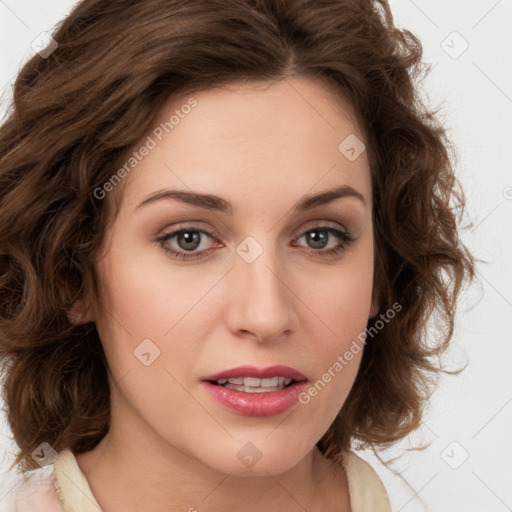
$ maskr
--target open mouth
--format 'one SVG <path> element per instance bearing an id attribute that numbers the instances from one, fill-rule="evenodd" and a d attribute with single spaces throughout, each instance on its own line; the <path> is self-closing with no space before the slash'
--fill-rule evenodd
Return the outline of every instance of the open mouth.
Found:
<path id="1" fill-rule="evenodd" d="M 202 379 L 205 391 L 215 400 L 226 408 L 239 415 L 258 417 L 276 416 L 295 406 L 308 381 L 307 377 L 300 371 L 285 365 L 275 365 L 262 368 L 251 366 L 241 366 L 205 376 Z"/>
<path id="2" fill-rule="evenodd" d="M 280 391 L 292 385 L 297 381 L 291 378 L 280 376 L 270 378 L 238 377 L 208 381 L 215 385 L 226 388 L 247 393 L 260 393 Z"/>

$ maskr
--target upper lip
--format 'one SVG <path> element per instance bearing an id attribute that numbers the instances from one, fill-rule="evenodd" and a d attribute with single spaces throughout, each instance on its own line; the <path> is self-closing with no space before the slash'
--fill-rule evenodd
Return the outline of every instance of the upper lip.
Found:
<path id="1" fill-rule="evenodd" d="M 308 380 L 301 372 L 291 367 L 280 365 L 276 365 L 274 366 L 260 368 L 253 366 L 242 366 L 223 371 L 203 377 L 202 380 L 207 381 L 217 381 L 221 379 L 235 378 L 238 377 L 269 378 L 280 376 L 298 381 Z"/>

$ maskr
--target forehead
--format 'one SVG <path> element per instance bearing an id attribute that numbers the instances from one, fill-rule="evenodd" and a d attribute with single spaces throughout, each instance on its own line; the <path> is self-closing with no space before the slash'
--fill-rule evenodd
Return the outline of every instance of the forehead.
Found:
<path id="1" fill-rule="evenodd" d="M 340 94 L 323 81 L 304 78 L 290 78 L 277 82 L 255 83 L 238 83 L 171 97 L 160 111 L 144 139 L 151 138 L 154 146 L 130 175 L 125 192 L 128 200 L 135 201 L 159 188 L 176 187 L 226 196 L 236 203 L 238 198 L 275 197 L 281 201 L 288 196 L 293 201 L 309 192 L 346 184 L 358 189 L 370 199 L 371 187 L 368 159 L 365 150 L 354 160 L 347 158 L 344 141 L 358 141 L 361 148 L 365 144 L 363 132 L 357 121 L 356 113 Z"/>

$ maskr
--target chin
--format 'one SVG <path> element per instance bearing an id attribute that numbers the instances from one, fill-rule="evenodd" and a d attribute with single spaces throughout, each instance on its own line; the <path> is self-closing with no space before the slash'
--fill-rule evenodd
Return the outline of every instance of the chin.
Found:
<path id="1" fill-rule="evenodd" d="M 259 440 L 250 441 L 246 438 L 241 441 L 234 439 L 230 446 L 218 444 L 214 450 L 209 453 L 208 461 L 204 460 L 208 465 L 219 471 L 241 477 L 247 477 L 277 475 L 287 472 L 298 464 L 314 447 L 314 440 L 311 444 L 311 448 L 304 446 L 299 442 L 290 439 L 288 443 L 278 442 L 271 442 L 263 437 Z M 269 436 L 266 431 L 265 436 Z"/>

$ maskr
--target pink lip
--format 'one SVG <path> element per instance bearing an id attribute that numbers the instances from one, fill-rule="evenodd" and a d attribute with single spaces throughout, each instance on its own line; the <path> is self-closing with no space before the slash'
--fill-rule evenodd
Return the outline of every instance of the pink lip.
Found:
<path id="1" fill-rule="evenodd" d="M 291 378 L 297 381 L 303 381 L 307 379 L 302 373 L 295 369 L 287 366 L 277 365 L 264 368 L 259 368 L 252 366 L 243 366 L 220 372 L 203 377 L 201 380 L 206 381 L 216 381 L 222 379 L 241 377 L 266 378 L 271 378 L 277 376 L 282 376 L 286 378 Z"/>
<path id="2" fill-rule="evenodd" d="M 297 370 L 286 366 L 275 366 L 263 368 L 244 366 L 203 377 L 202 382 L 210 396 L 226 408 L 239 415 L 256 417 L 265 417 L 278 415 L 293 407 L 298 401 L 299 396 L 306 386 L 307 380 L 305 376 Z M 210 381 L 239 377 L 271 378 L 276 376 L 282 376 L 297 381 L 279 391 L 275 391 L 256 393 L 248 393 L 227 388 L 214 384 Z"/>

